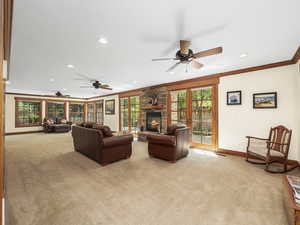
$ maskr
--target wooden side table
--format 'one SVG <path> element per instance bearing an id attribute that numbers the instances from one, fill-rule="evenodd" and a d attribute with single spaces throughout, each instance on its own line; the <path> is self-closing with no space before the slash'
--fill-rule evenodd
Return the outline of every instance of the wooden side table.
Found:
<path id="1" fill-rule="evenodd" d="M 283 202 L 286 213 L 288 219 L 289 225 L 300 225 L 300 205 L 296 203 L 294 199 L 292 187 L 290 185 L 287 179 L 287 178 L 286 174 L 283 179 Z"/>

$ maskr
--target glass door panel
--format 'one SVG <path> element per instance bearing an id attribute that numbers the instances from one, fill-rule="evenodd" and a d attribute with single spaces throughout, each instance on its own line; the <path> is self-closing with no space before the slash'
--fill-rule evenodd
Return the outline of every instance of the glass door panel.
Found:
<path id="1" fill-rule="evenodd" d="M 205 87 L 203 88 L 193 89 L 191 90 L 192 94 L 192 142 L 194 142 L 198 144 L 211 145 L 213 144 L 212 131 L 213 116 L 212 111 L 213 107 L 212 92 L 212 87 Z"/>

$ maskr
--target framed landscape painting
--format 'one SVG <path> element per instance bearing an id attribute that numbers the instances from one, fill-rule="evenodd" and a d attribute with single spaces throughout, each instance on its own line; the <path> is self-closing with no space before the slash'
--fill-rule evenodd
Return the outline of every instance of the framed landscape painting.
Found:
<path id="1" fill-rule="evenodd" d="M 253 108 L 257 109 L 276 108 L 277 108 L 277 92 L 272 92 L 268 93 L 257 93 L 253 94 Z"/>
<path id="2" fill-rule="evenodd" d="M 113 99 L 111 100 L 106 100 L 105 103 L 105 114 L 108 115 L 114 115 L 115 113 L 115 100 Z"/>
<path id="3" fill-rule="evenodd" d="M 241 105 L 242 103 L 242 95 L 241 91 L 229 91 L 231 92 L 227 92 L 227 105 Z"/>

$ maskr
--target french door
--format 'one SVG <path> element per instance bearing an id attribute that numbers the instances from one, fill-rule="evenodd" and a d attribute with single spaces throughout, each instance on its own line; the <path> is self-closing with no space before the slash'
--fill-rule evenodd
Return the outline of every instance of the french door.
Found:
<path id="1" fill-rule="evenodd" d="M 191 88 L 179 90 L 169 91 L 169 115 L 168 119 L 169 124 L 178 123 L 183 123 L 191 128 L 191 145 L 197 147 L 207 149 L 216 150 L 217 144 L 217 86 L 213 85 L 212 86 L 208 86 L 196 88 Z"/>
<path id="2" fill-rule="evenodd" d="M 124 97 L 120 98 L 120 130 L 123 131 L 129 131 L 135 133 L 136 133 L 140 124 L 140 97 L 138 96 L 131 96 L 129 97 Z"/>

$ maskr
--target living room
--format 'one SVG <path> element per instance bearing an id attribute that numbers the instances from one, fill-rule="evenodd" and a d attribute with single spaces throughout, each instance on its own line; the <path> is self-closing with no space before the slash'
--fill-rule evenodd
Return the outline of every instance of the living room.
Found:
<path id="1" fill-rule="evenodd" d="M 3 107 L 3 129 L 4 179 L 2 224 L 131 224 L 173 224 L 249 224 L 253 225 L 274 224 L 278 225 L 299 224 L 297 217 L 300 210 L 291 180 L 299 178 L 300 144 L 300 101 L 300 26 L 297 20 L 299 2 L 248 1 L 242 4 L 233 0 L 226 3 L 165 1 L 158 3 L 161 7 L 147 1 L 117 2 L 92 1 L 86 6 L 80 1 L 5 1 L 6 9 L 4 36 L 10 44 L 3 46 L 10 50 L 2 64 L 5 89 Z"/>

